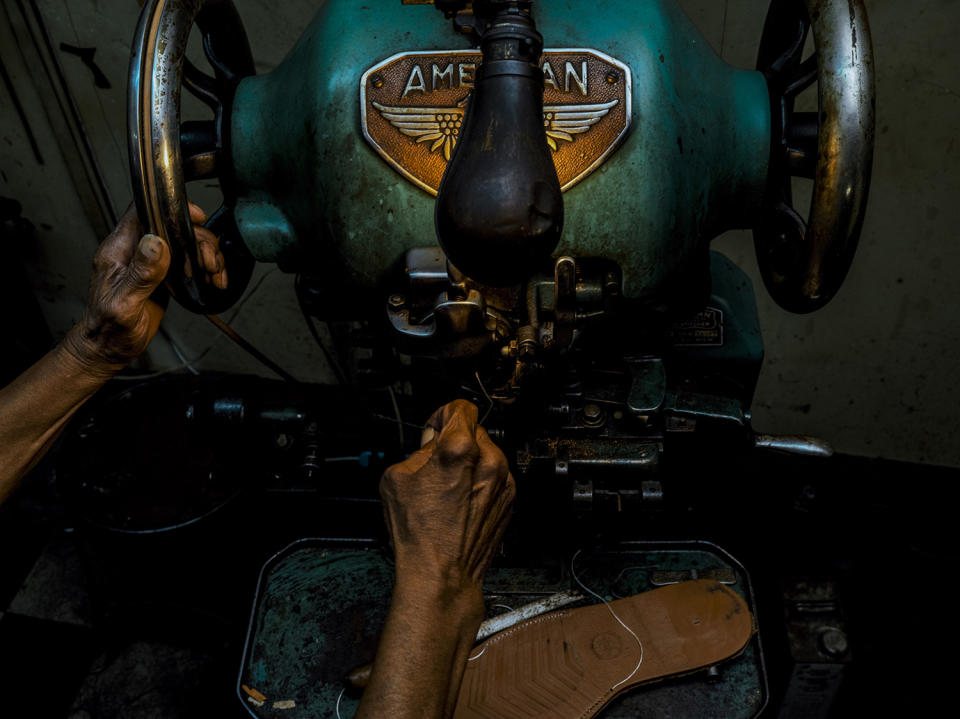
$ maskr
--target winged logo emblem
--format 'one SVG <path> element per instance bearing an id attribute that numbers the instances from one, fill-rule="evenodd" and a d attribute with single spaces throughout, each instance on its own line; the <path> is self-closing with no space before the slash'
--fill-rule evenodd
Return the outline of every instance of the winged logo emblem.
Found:
<path id="1" fill-rule="evenodd" d="M 430 143 L 430 153 L 442 150 L 444 158 L 449 162 L 460 131 L 467 102 L 466 98 L 453 106 L 422 107 L 408 106 L 389 106 L 375 102 L 371 103 L 384 119 L 403 134 L 414 138 L 417 143 Z M 576 136 L 587 132 L 618 104 L 619 98 L 604 103 L 584 104 L 565 104 L 543 105 L 543 120 L 548 144 L 554 152 L 559 151 L 559 141 L 574 142 Z"/>
<path id="2" fill-rule="evenodd" d="M 387 57 L 368 68 L 359 79 L 360 130 L 372 149 L 399 174 L 429 194 L 436 195 L 460 137 L 471 91 L 475 88 L 483 53 L 476 49 L 455 50 L 409 50 Z M 539 60 L 543 73 L 543 128 L 560 184 L 565 192 L 601 166 L 627 136 L 632 118 L 632 78 L 630 66 L 603 52 L 589 48 L 547 48 Z"/>

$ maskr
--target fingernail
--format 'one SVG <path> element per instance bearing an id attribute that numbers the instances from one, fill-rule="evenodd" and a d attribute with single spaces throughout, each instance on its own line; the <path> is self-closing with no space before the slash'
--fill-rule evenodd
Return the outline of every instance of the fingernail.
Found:
<path id="1" fill-rule="evenodd" d="M 428 426 L 423 429 L 421 440 L 421 447 L 422 447 L 429 443 L 436 436 L 436 432 L 433 427 Z"/>
<path id="2" fill-rule="evenodd" d="M 156 235 L 146 234 L 141 239 L 138 246 L 140 253 L 150 260 L 155 260 L 162 254 L 162 246 L 163 240 Z"/>

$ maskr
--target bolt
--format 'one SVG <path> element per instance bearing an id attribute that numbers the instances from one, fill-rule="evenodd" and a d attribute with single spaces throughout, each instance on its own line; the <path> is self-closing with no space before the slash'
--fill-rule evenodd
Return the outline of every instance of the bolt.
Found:
<path id="1" fill-rule="evenodd" d="M 819 644 L 822 652 L 832 657 L 840 657 L 847 653 L 849 646 L 849 642 L 845 633 L 838 629 L 830 628 L 822 631 L 819 637 Z"/>
<path id="2" fill-rule="evenodd" d="M 371 84 L 376 88 L 380 88 L 384 86 L 384 81 L 381 75 L 375 73 L 370 79 Z"/>
<path id="3" fill-rule="evenodd" d="M 403 308 L 405 304 L 405 297 L 401 294 L 394 294 L 389 297 L 388 302 L 389 306 L 393 309 L 398 310 Z"/>
<path id="4" fill-rule="evenodd" d="M 283 449 L 289 445 L 290 439 L 288 435 L 284 433 L 280 433 L 276 438 L 275 443 L 277 447 Z"/>
<path id="5" fill-rule="evenodd" d="M 611 84 L 616 83 L 619 78 L 619 74 L 615 71 L 612 70 L 606 74 L 606 81 Z"/>
<path id="6" fill-rule="evenodd" d="M 584 406 L 582 411 L 584 420 L 587 424 L 594 425 L 601 424 L 603 421 L 603 412 L 602 408 L 595 404 L 589 404 Z"/>

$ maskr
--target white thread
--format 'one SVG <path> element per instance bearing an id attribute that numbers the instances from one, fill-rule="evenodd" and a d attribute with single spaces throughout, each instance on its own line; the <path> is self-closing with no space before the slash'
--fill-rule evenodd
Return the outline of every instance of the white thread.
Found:
<path id="1" fill-rule="evenodd" d="M 496 608 L 501 608 L 505 609 L 509 611 L 513 611 L 513 608 L 508 606 L 509 605 L 501 604 L 493 604 L 492 606 L 491 604 L 491 609 Z"/>
<path id="2" fill-rule="evenodd" d="M 339 708 L 342 697 L 345 691 L 345 688 L 341 690 L 339 695 L 335 706 L 335 710 L 337 719 L 342 719 Z"/>
<path id="3" fill-rule="evenodd" d="M 483 424 L 486 420 L 494 406 L 494 401 L 487 391 L 477 371 L 475 373 L 475 377 L 482 392 L 489 404 L 488 407 L 483 416 L 479 421 L 479 424 Z"/>
<path id="4" fill-rule="evenodd" d="M 640 653 L 639 661 L 633 671 L 625 678 L 611 687 L 611 692 L 615 690 L 621 685 L 630 680 L 638 672 L 643 660 L 643 646 L 641 641 L 635 632 L 628 627 L 617 615 L 612 608 L 609 602 L 585 585 L 578 577 L 575 570 L 575 560 L 583 550 L 578 550 L 573 556 L 570 563 L 571 573 L 574 579 L 582 589 L 602 602 L 616 621 L 636 640 Z"/>
<path id="5" fill-rule="evenodd" d="M 485 653 L 487 647 L 485 645 L 482 650 L 476 655 L 467 659 L 467 663 L 473 661 L 477 659 Z"/>
<path id="6" fill-rule="evenodd" d="M 395 415 L 398 430 L 400 447 L 402 451 L 404 445 L 404 433 L 403 426 L 404 424 L 394 390 L 389 384 L 387 388 Z"/>

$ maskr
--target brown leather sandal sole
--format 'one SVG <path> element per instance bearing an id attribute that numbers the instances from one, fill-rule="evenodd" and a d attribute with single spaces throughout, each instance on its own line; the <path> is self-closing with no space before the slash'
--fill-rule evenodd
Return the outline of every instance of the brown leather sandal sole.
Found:
<path id="1" fill-rule="evenodd" d="M 642 660 L 637 640 L 617 622 L 604 604 L 554 612 L 528 620 L 492 637 L 475 648 L 465 668 L 454 719 L 524 719 L 528 718 L 589 719 L 617 696 L 637 685 L 707 667 L 741 652 L 753 633 L 753 619 L 743 599 L 715 580 L 697 580 L 671 585 L 610 603 L 610 608 L 637 636 L 642 644 Z"/>

